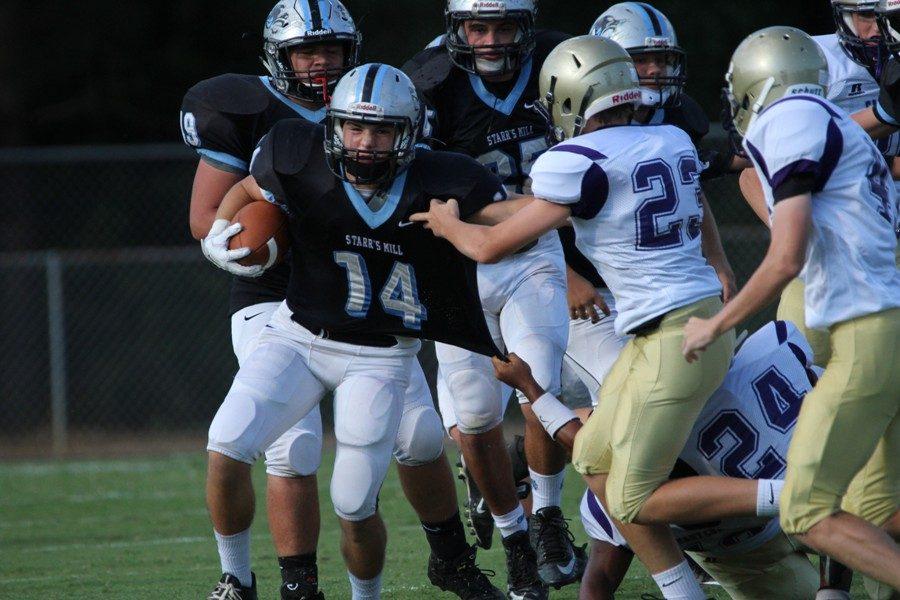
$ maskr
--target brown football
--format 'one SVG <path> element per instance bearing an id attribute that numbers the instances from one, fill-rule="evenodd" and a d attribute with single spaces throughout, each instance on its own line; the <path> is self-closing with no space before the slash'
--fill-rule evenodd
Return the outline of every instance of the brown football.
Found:
<path id="1" fill-rule="evenodd" d="M 270 249 L 277 253 L 273 264 L 277 264 L 283 261 L 290 244 L 287 218 L 280 208 L 273 204 L 266 201 L 256 201 L 244 206 L 234 217 L 231 223 L 242 223 L 243 229 L 229 240 L 229 249 L 235 249 L 247 247 L 251 248 L 251 253 L 237 262 L 245 266 L 258 265 L 266 265 L 270 257 Z"/>

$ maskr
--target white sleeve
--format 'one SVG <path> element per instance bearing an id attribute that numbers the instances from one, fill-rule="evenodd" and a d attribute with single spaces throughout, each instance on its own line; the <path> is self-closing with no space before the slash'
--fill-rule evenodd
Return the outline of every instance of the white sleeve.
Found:
<path id="1" fill-rule="evenodd" d="M 824 187 L 834 170 L 843 150 L 843 137 L 835 120 L 842 117 L 834 107 L 819 99 L 806 96 L 786 99 L 769 108 L 749 130 L 746 141 L 746 146 L 774 192 L 787 180 L 795 175 L 812 175 L 815 181 L 814 191 L 819 191 Z"/>
<path id="2" fill-rule="evenodd" d="M 582 523 L 585 531 L 590 538 L 616 546 L 627 547 L 627 543 L 610 518 L 600 503 L 588 488 L 582 497 L 580 508 Z"/>
<path id="3" fill-rule="evenodd" d="M 587 157 L 564 151 L 555 151 L 551 150 L 541 155 L 533 165 L 530 175 L 532 179 L 532 190 L 535 196 L 559 204 L 574 204 L 580 200 L 582 193 L 582 182 L 585 175 L 594 163 Z"/>

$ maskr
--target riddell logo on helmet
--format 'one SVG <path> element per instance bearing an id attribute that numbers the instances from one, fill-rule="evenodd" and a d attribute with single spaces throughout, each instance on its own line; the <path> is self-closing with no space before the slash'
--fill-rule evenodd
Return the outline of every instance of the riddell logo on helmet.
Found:
<path id="1" fill-rule="evenodd" d="M 645 40 L 645 47 L 667 47 L 672 45 L 671 40 L 666 37 L 646 37 Z"/>
<path id="2" fill-rule="evenodd" d="M 471 11 L 473 14 L 490 13 L 506 13 L 506 2 L 501 0 L 479 0 L 473 3 Z"/>
<path id="3" fill-rule="evenodd" d="M 617 105 L 629 102 L 633 102 L 641 99 L 642 95 L 640 90 L 631 90 L 622 94 L 617 94 L 612 96 L 611 101 L 613 105 Z"/>
<path id="4" fill-rule="evenodd" d="M 888 10 L 892 10 L 898 8 L 900 8 L 900 0 L 889 0 L 886 2 L 885 9 Z"/>
<path id="5" fill-rule="evenodd" d="M 363 113 L 372 115 L 381 116 L 385 113 L 381 106 L 370 103 L 362 102 L 349 104 L 349 111 Z"/>

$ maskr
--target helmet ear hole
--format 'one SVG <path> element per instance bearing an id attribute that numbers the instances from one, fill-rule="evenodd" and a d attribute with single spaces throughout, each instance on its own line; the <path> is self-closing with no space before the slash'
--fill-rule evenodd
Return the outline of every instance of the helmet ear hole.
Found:
<path id="1" fill-rule="evenodd" d="M 566 100 L 562 103 L 561 107 L 561 111 L 563 115 L 568 115 L 572 113 L 572 103 L 571 98 L 566 98 Z"/>

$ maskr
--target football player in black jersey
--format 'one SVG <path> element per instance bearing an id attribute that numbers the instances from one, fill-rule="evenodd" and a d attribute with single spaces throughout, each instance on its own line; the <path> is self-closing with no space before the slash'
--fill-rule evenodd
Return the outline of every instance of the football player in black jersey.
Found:
<path id="1" fill-rule="evenodd" d="M 546 123 L 532 107 L 537 97 L 537 79 L 544 57 L 567 35 L 535 29 L 536 2 L 532 0 L 509 0 L 499 3 L 470 0 L 448 0 L 444 41 L 415 55 L 404 67 L 429 106 L 433 138 L 440 147 L 472 155 L 498 175 L 509 192 L 528 192 L 530 184 L 528 174 L 535 159 L 547 149 Z M 525 445 L 532 483 L 534 513 L 527 523 L 519 503 L 508 457 L 497 449 L 503 448 L 502 416 L 506 398 L 489 361 L 454 347 L 436 346 L 440 367 L 439 402 L 448 430 L 460 446 L 465 464 L 464 476 L 469 490 L 467 505 L 471 523 L 481 546 L 489 547 L 494 523 L 500 530 L 508 558 L 511 597 L 546 598 L 546 584 L 559 587 L 579 579 L 585 558 L 574 546 L 559 505 L 565 470 L 565 455 L 553 443 L 527 405 L 522 407 L 526 417 Z M 561 365 L 568 333 L 566 302 L 566 267 L 557 234 L 551 232 L 534 246 L 495 265 L 479 265 L 481 291 L 495 334 L 510 351 L 531 356 L 529 363 L 536 367 L 536 377 L 559 391 Z"/>
<path id="2" fill-rule="evenodd" d="M 376 63 L 351 70 L 335 89 L 324 128 L 299 119 L 281 120 L 261 142 L 251 162 L 251 175 L 227 192 L 215 218 L 228 221 L 250 201 L 266 199 L 282 207 L 289 216 L 292 257 L 287 299 L 274 314 L 237 376 L 210 429 L 208 503 L 216 531 L 236 529 L 235 522 L 249 524 L 253 513 L 249 466 L 270 443 L 316 406 L 326 392 L 334 391 L 337 450 L 330 494 L 343 531 L 342 548 L 355 598 L 378 598 L 386 538 L 377 509 L 377 495 L 384 478 L 401 422 L 404 393 L 414 366 L 419 337 L 440 340 L 489 355 L 497 353 L 483 317 L 475 279 L 475 264 L 409 223 L 406 215 L 426 208 L 431 198 L 462 197 L 464 214 L 472 218 L 503 214 L 505 193 L 496 177 L 469 158 L 456 154 L 415 150 L 422 108 L 411 82 L 401 71 Z M 467 546 L 452 491 L 447 499 L 432 489 L 430 504 L 447 512 L 439 519 L 423 524 L 432 551 L 428 576 L 434 584 L 465 598 L 503 598 L 475 565 L 475 550 Z M 228 239 L 241 225 L 235 224 L 203 241 L 206 256 L 225 269 L 247 251 L 228 251 Z"/>
<path id="3" fill-rule="evenodd" d="M 262 136 L 279 120 L 298 117 L 317 123 L 324 119 L 326 101 L 341 75 L 358 63 L 359 35 L 350 15 L 338 0 L 279 1 L 270 12 L 263 29 L 263 60 L 269 76 L 226 74 L 200 82 L 186 93 L 180 116 L 183 140 L 200 154 L 191 197 L 190 226 L 194 238 L 201 239 L 213 229 L 216 212 L 226 192 L 248 174 L 251 155 Z M 320 413 L 316 409 L 282 436 L 267 453 L 267 499 L 270 527 L 282 574 L 281 598 L 318 598 L 316 553 L 319 530 L 319 513 L 316 471 L 320 462 L 322 429 Z M 255 347 L 257 336 L 285 296 L 289 271 L 288 263 L 282 263 L 255 277 L 260 269 L 232 264 L 233 281 L 230 298 L 233 349 L 240 365 Z M 228 535 L 216 534 L 224 574 L 216 589 L 232 587 L 243 598 L 253 597 L 256 587 L 250 569 L 249 527 L 240 526 Z"/>
<path id="4" fill-rule="evenodd" d="M 264 62 L 270 73 L 269 77 L 228 74 L 197 83 L 186 95 L 181 117 L 184 139 L 200 153 L 191 206 L 191 229 L 198 239 L 209 231 L 224 193 L 247 174 L 251 155 L 261 137 L 276 123 L 284 119 L 300 117 L 314 123 L 324 120 L 326 100 L 330 97 L 340 75 L 357 64 L 360 37 L 350 16 L 339 2 L 302 0 L 278 3 L 271 11 L 264 30 Z M 319 529 L 319 512 L 315 474 L 321 459 L 321 417 L 316 409 L 277 440 L 267 452 L 267 494 L 269 521 L 282 575 L 281 595 L 282 599 L 318 598 L 316 552 Z M 415 364 L 413 378 L 407 391 L 395 454 L 404 491 L 425 526 L 443 522 L 454 523 L 455 488 L 442 446 L 440 421 L 421 369 Z M 233 345 L 240 364 L 256 345 L 257 337 L 286 294 L 289 267 L 283 262 L 255 278 L 238 276 L 234 281 L 231 299 Z M 234 534 L 217 536 L 224 574 L 216 589 L 233 587 L 245 598 L 253 594 L 248 528 L 239 523 Z M 240 274 L 253 274 L 260 270 L 233 264 L 228 267 Z M 446 502 L 434 502 L 435 489 Z"/>

